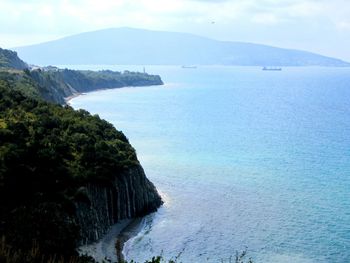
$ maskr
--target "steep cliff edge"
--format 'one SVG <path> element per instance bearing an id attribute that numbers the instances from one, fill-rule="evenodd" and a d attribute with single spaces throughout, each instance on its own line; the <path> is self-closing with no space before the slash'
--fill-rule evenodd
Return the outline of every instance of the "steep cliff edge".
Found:
<path id="1" fill-rule="evenodd" d="M 123 172 L 108 185 L 103 185 L 89 184 L 79 189 L 86 195 L 87 199 L 84 201 L 76 202 L 76 216 L 77 222 L 80 227 L 81 244 L 87 244 L 93 241 L 97 241 L 108 231 L 109 227 L 123 219 L 132 218 L 142 216 L 155 211 L 163 203 L 154 186 L 146 177 L 142 167 L 138 165 Z"/>
<path id="2" fill-rule="evenodd" d="M 18 57 L 16 52 L 0 48 L 0 79 L 10 82 L 14 88 L 29 96 L 33 97 L 62 105 L 66 103 L 65 99 L 78 93 L 87 92 L 102 89 L 108 89 L 135 86 L 143 86 L 162 85 L 163 83 L 160 76 L 146 73 L 125 71 L 121 72 L 106 70 L 97 71 L 85 70 L 78 70 L 62 69 L 52 66 L 42 67 L 32 66 L 30 67 Z"/>
<path id="3" fill-rule="evenodd" d="M 7 241 L 11 246 L 24 251 L 30 250 L 34 241 L 47 255 L 73 255 L 78 245 L 98 240 L 118 220 L 140 216 L 153 212 L 161 205 L 162 201 L 154 186 L 146 177 L 133 148 L 124 134 L 116 130 L 113 125 L 83 110 L 76 111 L 70 107 L 50 103 L 27 96 L 16 90 L 16 79 L 9 81 L 0 78 L 0 236 L 5 236 Z"/>
<path id="4" fill-rule="evenodd" d="M 46 87 L 48 88 L 47 92 L 41 92 L 41 96 L 47 100 L 55 103 L 64 104 L 65 98 L 77 93 L 87 92 L 102 89 L 120 88 L 130 86 L 143 86 L 162 85 L 163 83 L 160 76 L 137 72 L 131 72 L 127 71 L 121 72 L 106 70 L 99 71 L 79 70 L 59 69 L 50 67 L 50 70 L 35 70 L 27 71 L 27 75 L 42 87 Z"/>

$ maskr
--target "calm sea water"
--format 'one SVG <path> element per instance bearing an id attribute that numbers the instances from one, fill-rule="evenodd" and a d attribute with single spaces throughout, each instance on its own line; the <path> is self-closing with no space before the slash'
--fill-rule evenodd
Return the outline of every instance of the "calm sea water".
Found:
<path id="1" fill-rule="evenodd" d="M 128 259 L 144 260 L 160 253 L 167 258 L 178 256 L 181 262 L 218 262 L 222 259 L 227 262 L 230 256 L 247 247 L 249 255 L 257 262 L 350 262 L 350 68 L 285 68 L 280 72 L 268 72 L 252 67 L 200 67 L 196 69 L 183 69 L 179 67 L 146 66 L 147 72 L 160 74 L 166 85 L 155 87 L 127 88 L 94 92 L 74 99 L 71 104 L 76 108 L 83 108 L 108 120 L 125 133 L 136 150 L 147 175 L 160 191 L 165 201 L 164 206 L 154 215 L 147 217 L 143 231 L 126 244 L 124 251 Z M 98 68 L 142 70 L 140 67 L 80 66 L 76 68 Z"/>

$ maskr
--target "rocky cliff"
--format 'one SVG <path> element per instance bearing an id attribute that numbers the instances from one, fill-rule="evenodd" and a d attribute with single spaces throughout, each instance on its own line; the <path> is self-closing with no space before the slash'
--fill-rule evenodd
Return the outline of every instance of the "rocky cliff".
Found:
<path id="1" fill-rule="evenodd" d="M 85 187 L 79 189 L 88 198 L 75 203 L 76 207 L 76 218 L 77 222 L 80 227 L 81 240 L 81 244 L 87 244 L 99 239 L 108 231 L 109 227 L 123 219 L 132 218 L 142 216 L 155 211 L 162 203 L 161 199 L 154 186 L 146 177 L 142 168 L 140 165 L 130 168 L 118 175 L 112 183 L 108 185 L 103 185 L 89 184 Z"/>
<path id="2" fill-rule="evenodd" d="M 77 70 L 61 69 L 55 68 L 57 69 L 32 70 L 27 72 L 27 75 L 33 79 L 41 88 L 41 90 L 46 90 L 40 94 L 45 100 L 61 104 L 65 104 L 65 98 L 77 93 L 87 92 L 102 89 L 120 88 L 130 86 L 143 86 L 162 85 L 163 83 L 159 75 L 151 75 L 146 73 L 123 71 L 125 72 L 118 72 L 106 70 L 99 71 Z"/>
<path id="3" fill-rule="evenodd" d="M 34 241 L 47 255 L 73 255 L 77 246 L 98 240 L 112 225 L 122 219 L 137 217 L 153 212 L 161 205 L 162 201 L 153 184 L 147 179 L 134 150 L 126 136 L 111 124 L 83 110 L 76 111 L 70 107 L 46 102 L 20 92 L 30 84 L 21 79 L 21 89 L 17 88 L 19 78 L 0 79 L 0 236 L 5 236 L 10 245 L 23 251 L 29 251 Z"/>

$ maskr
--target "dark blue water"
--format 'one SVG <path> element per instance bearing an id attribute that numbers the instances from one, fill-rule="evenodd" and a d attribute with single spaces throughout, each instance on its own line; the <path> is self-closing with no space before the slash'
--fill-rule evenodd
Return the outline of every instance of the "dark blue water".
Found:
<path id="1" fill-rule="evenodd" d="M 237 251 L 248 247 L 248 253 L 257 262 L 350 262 L 350 68 L 285 68 L 280 72 L 266 72 L 259 68 L 243 67 L 200 67 L 196 69 L 157 66 L 145 68 L 148 72 L 160 74 L 167 85 L 159 87 L 127 88 L 94 92 L 74 99 L 71 104 L 76 108 L 84 108 L 105 118 L 125 133 L 137 151 L 140 160 L 148 176 L 162 193 L 165 203 L 158 213 L 148 218 L 143 231 L 126 244 L 124 251 L 128 259 L 142 260 L 161 253 L 168 258 L 178 256 L 181 262 L 217 262 L 221 259 L 226 260 Z"/>

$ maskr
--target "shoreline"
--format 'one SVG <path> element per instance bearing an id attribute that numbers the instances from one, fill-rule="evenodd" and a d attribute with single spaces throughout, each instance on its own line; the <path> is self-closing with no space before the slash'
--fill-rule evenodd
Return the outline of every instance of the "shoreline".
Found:
<path id="1" fill-rule="evenodd" d="M 125 219 L 121 220 L 117 223 L 111 226 L 108 232 L 98 241 L 88 245 L 79 246 L 77 250 L 79 254 L 83 255 L 85 254 L 92 257 L 99 262 L 125 262 L 125 256 L 123 253 L 125 243 L 140 233 L 143 227 L 143 221 L 145 217 L 135 217 L 137 218 Z M 135 86 L 128 86 L 113 88 L 108 88 L 98 89 L 86 92 L 77 92 L 69 96 L 64 98 L 66 105 L 71 106 L 70 101 L 75 98 L 88 93 L 93 92 L 98 92 L 108 90 L 126 88 L 145 87 L 160 86 L 164 86 L 165 84 L 159 85 Z"/>
<path id="2" fill-rule="evenodd" d="M 110 262 L 124 262 L 124 256 L 123 252 L 124 244 L 130 239 L 135 236 L 141 231 L 143 218 L 139 217 L 138 218 L 128 219 L 124 219 L 112 226 L 108 232 L 97 242 L 87 245 L 80 246 L 77 250 L 79 254 L 83 255 L 87 255 L 93 257 L 96 261 L 101 262 L 105 261 Z"/>
<path id="3" fill-rule="evenodd" d="M 89 93 L 108 90 L 120 89 L 129 88 L 148 87 L 161 86 L 165 86 L 165 83 L 162 84 L 158 84 L 142 86 L 126 86 L 111 88 L 101 88 L 89 91 L 83 92 L 77 92 L 72 94 L 72 95 L 65 97 L 64 98 L 65 103 L 66 105 L 70 105 L 69 102 L 73 99 L 79 96 L 88 94 Z"/>
<path id="4" fill-rule="evenodd" d="M 125 256 L 123 253 L 124 246 L 127 241 L 136 236 L 139 234 L 142 228 L 143 217 L 139 217 L 132 220 L 131 221 L 125 228 L 121 230 L 116 239 L 115 244 L 115 248 L 117 256 L 117 262 L 124 262 L 125 260 Z"/>
<path id="5" fill-rule="evenodd" d="M 64 97 L 64 100 L 66 105 L 70 105 L 70 101 L 75 98 L 79 96 L 83 95 L 86 93 L 82 93 L 76 92 L 78 93 L 73 93 L 73 94 L 67 97 Z"/>

